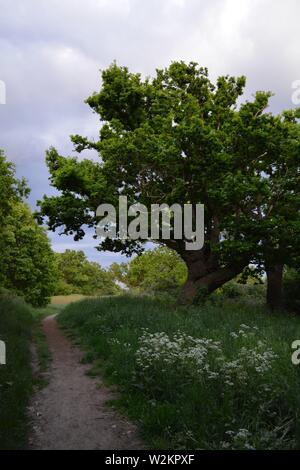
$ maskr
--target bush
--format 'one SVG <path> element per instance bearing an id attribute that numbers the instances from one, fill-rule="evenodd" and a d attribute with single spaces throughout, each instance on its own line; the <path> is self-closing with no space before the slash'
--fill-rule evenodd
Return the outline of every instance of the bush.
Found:
<path id="1" fill-rule="evenodd" d="M 231 281 L 227 283 L 221 288 L 220 287 L 220 291 L 225 297 L 230 298 L 240 298 L 243 294 L 243 293 L 245 286 L 241 285 L 234 281 Z"/>
<path id="2" fill-rule="evenodd" d="M 217 305 L 222 306 L 224 302 L 230 301 L 233 303 L 239 302 L 237 303 L 243 302 L 243 304 L 265 306 L 266 287 L 266 283 L 258 284 L 242 284 L 234 280 L 230 281 L 214 292 L 206 299 L 206 303 L 212 303 L 213 305 Z"/>

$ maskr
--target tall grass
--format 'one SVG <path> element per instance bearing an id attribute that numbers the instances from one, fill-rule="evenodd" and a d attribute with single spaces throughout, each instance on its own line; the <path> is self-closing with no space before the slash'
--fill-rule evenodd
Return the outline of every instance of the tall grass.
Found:
<path id="1" fill-rule="evenodd" d="M 0 365 L 0 449 L 20 449 L 26 447 L 26 437 L 28 429 L 28 422 L 26 410 L 29 398 L 32 391 L 32 381 L 30 347 L 31 328 L 33 321 L 30 308 L 21 300 L 10 297 L 6 295 L 0 298 L 0 339 L 6 343 L 7 352 L 6 365 Z"/>
<path id="2" fill-rule="evenodd" d="M 208 304 L 202 307 L 172 308 L 162 301 L 149 298 L 123 296 L 114 298 L 89 299 L 67 306 L 59 316 L 60 324 L 79 338 L 87 353 L 86 360 L 96 361 L 91 373 L 102 373 L 109 383 L 117 384 L 120 391 L 120 397 L 115 404 L 140 424 L 142 435 L 151 448 L 219 449 L 223 448 L 238 449 L 283 449 L 300 447 L 299 419 L 300 403 L 300 368 L 291 363 L 291 343 L 300 337 L 300 319 L 285 315 L 268 315 L 260 306 L 227 300 L 216 305 Z"/>

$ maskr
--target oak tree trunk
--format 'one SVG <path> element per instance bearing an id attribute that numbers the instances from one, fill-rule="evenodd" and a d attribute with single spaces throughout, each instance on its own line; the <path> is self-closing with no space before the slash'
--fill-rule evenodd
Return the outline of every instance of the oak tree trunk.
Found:
<path id="1" fill-rule="evenodd" d="M 277 264 L 266 269 L 267 277 L 267 305 L 271 311 L 280 310 L 283 306 L 283 264 Z"/>
<path id="2" fill-rule="evenodd" d="M 178 300 L 178 304 L 197 304 L 202 302 L 207 296 L 230 280 L 234 278 L 243 271 L 243 269 L 247 266 L 247 262 L 238 263 L 224 267 L 216 267 L 211 270 L 209 265 L 204 265 L 200 263 L 186 263 L 188 268 L 188 278 L 183 288 Z"/>

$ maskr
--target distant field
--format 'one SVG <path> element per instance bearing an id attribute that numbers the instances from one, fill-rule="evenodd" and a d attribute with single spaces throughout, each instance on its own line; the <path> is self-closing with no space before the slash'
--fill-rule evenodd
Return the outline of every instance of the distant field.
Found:
<path id="1" fill-rule="evenodd" d="M 53 296 L 51 299 L 51 305 L 66 305 L 70 303 L 74 302 L 88 298 L 92 297 L 79 294 L 73 294 L 71 295 L 67 295 L 65 296 L 61 295 L 57 296 Z"/>

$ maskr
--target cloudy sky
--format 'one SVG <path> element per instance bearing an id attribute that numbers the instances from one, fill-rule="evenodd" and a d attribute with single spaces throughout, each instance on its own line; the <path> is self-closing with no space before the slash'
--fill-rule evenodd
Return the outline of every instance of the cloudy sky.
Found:
<path id="1" fill-rule="evenodd" d="M 77 133 L 96 137 L 99 126 L 97 118 L 84 103 L 85 98 L 100 87 L 100 70 L 106 67 L 115 59 L 119 65 L 126 65 L 133 71 L 152 76 L 157 67 L 167 66 L 172 60 L 194 61 L 208 67 L 212 78 L 221 74 L 246 75 L 248 79 L 246 94 L 248 98 L 256 90 L 272 90 L 275 94 L 271 106 L 274 113 L 293 106 L 291 99 L 293 82 L 300 79 L 300 0 L 83 0 L 0 0 L 0 80 L 5 82 L 7 90 L 7 104 L 0 106 L 0 146 L 17 166 L 18 175 L 26 177 L 32 190 L 30 203 L 34 208 L 36 200 L 51 192 L 44 160 L 45 150 L 51 145 L 56 146 L 60 153 L 70 154 L 72 150 L 68 135 Z M 78 245 L 69 238 L 51 234 L 54 249 L 58 251 L 73 247 L 83 249 L 90 258 L 107 265 L 121 257 L 108 253 L 98 253 L 94 248 L 95 242 L 89 237 Z"/>

